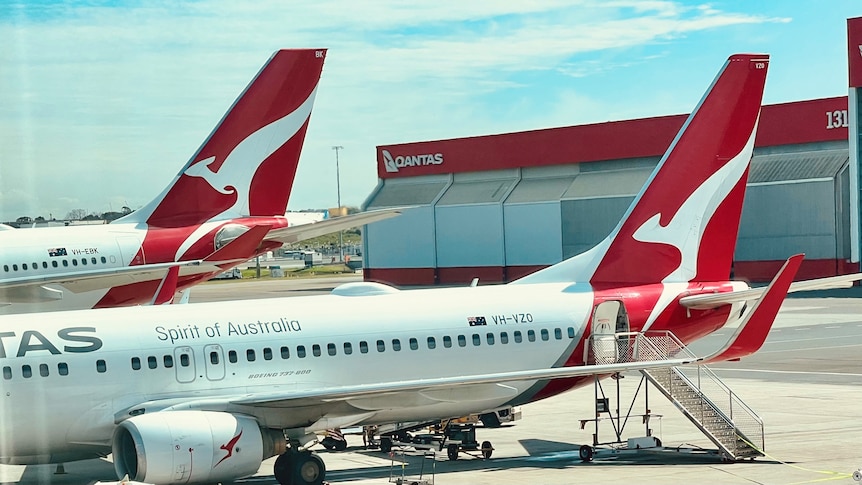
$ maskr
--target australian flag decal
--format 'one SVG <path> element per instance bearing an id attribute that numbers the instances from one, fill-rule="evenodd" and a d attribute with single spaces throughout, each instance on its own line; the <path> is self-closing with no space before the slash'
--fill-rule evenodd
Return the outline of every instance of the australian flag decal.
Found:
<path id="1" fill-rule="evenodd" d="M 474 326 L 483 326 L 487 325 L 485 316 L 481 316 L 479 317 L 468 317 L 467 319 L 468 323 L 471 327 Z"/>

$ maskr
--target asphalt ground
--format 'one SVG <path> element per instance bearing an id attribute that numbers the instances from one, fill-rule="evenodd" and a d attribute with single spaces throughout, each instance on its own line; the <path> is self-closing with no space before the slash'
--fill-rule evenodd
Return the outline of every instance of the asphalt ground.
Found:
<path id="1" fill-rule="evenodd" d="M 816 298 L 788 298 L 762 351 L 741 361 L 711 367 L 739 397 L 761 416 L 765 424 L 766 456 L 750 461 L 726 463 L 709 450 L 715 447 L 667 400 L 650 387 L 648 405 L 642 390 L 635 396 L 640 374 L 628 374 L 620 381 L 621 411 L 631 406 L 638 415 L 648 406 L 653 416 L 649 429 L 667 447 L 682 447 L 682 451 L 615 453 L 605 446 L 594 461 L 585 464 L 578 459 L 578 447 L 593 442 L 594 423 L 590 422 L 582 430 L 580 421 L 594 417 L 595 389 L 591 386 L 522 407 L 523 418 L 512 425 L 496 429 L 478 429 L 478 441 L 490 440 L 495 449 L 490 460 L 462 454 L 458 461 L 449 461 L 443 452 L 433 459 L 414 456 L 412 450 L 390 455 L 362 448 L 361 436 L 348 435 L 348 451 L 333 453 L 316 446 L 328 469 L 327 478 L 331 483 L 384 484 L 403 476 L 416 479 L 421 470 L 437 484 L 562 484 L 589 483 L 686 484 L 692 483 L 755 484 L 856 483 L 850 475 L 862 466 L 862 290 L 857 288 L 816 293 Z M 206 284 L 193 289 L 191 302 L 325 293 L 342 282 L 359 280 L 359 275 L 301 280 L 269 280 Z M 113 479 L 113 467 L 106 459 L 65 464 L 65 474 L 57 475 L 53 466 L 0 466 L 0 483 L 31 484 L 86 484 Z M 732 329 L 722 330 L 692 346 L 702 355 L 718 347 L 730 336 Z M 271 459 L 264 462 L 256 476 L 236 482 L 247 484 L 274 484 Z M 632 416 L 623 431 L 623 438 L 647 434 L 640 416 Z M 616 435 L 608 420 L 602 420 L 598 435 L 599 441 L 612 441 Z M 615 381 L 605 380 L 601 387 L 608 396 L 616 396 Z M 612 398 L 611 409 L 618 407 Z"/>

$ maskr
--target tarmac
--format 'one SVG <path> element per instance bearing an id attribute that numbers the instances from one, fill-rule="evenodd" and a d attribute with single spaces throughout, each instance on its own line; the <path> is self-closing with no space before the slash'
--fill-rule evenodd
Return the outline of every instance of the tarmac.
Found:
<path id="1" fill-rule="evenodd" d="M 490 440 L 495 450 L 489 460 L 463 454 L 458 461 L 449 461 L 443 451 L 433 459 L 415 455 L 410 449 L 389 454 L 363 448 L 361 436 L 348 434 L 348 451 L 330 452 L 317 445 L 316 449 L 328 467 L 327 480 L 332 483 L 381 484 L 394 482 L 400 477 L 417 479 L 420 471 L 431 484 L 551 484 L 600 483 L 675 484 L 703 483 L 718 484 L 857 484 L 851 475 L 862 467 L 862 291 L 857 288 L 816 293 L 816 298 L 793 297 L 786 300 L 763 350 L 741 361 L 712 367 L 726 385 L 759 415 L 765 423 L 765 456 L 749 461 L 726 463 L 713 453 L 673 451 L 624 453 L 600 452 L 596 459 L 586 464 L 578 458 L 578 447 L 593 443 L 593 423 L 581 428 L 581 420 L 594 418 L 595 389 L 591 386 L 522 407 L 522 419 L 501 428 L 476 430 L 478 441 Z M 268 280 L 200 285 L 193 290 L 191 302 L 323 293 L 343 282 L 360 280 L 361 276 L 351 275 L 303 280 Z M 0 466 L 0 484 L 86 484 L 114 479 L 113 466 L 105 459 L 65 464 L 65 474 L 56 475 L 54 466 Z M 668 448 L 681 447 L 689 451 L 715 448 L 663 395 L 649 389 L 650 431 Z M 643 390 L 631 404 L 640 377 L 635 372 L 620 380 L 621 412 L 632 406 L 634 415 L 644 413 Z M 720 346 L 733 330 L 724 329 L 698 342 L 694 349 L 702 354 Z M 274 484 L 271 459 L 264 462 L 256 476 L 235 482 L 243 484 Z M 630 418 L 623 431 L 623 439 L 647 434 L 640 417 Z M 614 440 L 615 432 L 606 419 L 599 428 L 599 442 Z M 614 380 L 601 381 L 605 394 L 616 396 Z M 618 407 L 612 398 L 611 409 Z"/>

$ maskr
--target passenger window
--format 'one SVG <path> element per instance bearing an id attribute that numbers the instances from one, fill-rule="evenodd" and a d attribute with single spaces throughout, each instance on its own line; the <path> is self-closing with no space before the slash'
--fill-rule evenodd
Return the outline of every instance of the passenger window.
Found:
<path id="1" fill-rule="evenodd" d="M 63 376 L 67 376 L 68 374 L 68 367 L 67 363 L 63 362 L 59 362 L 61 363 L 58 363 L 58 371 L 59 375 Z"/>
<path id="2" fill-rule="evenodd" d="M 131 366 L 133 370 L 140 370 L 141 368 L 141 363 L 140 358 L 136 357 L 132 357 L 131 362 Z"/>
<path id="3" fill-rule="evenodd" d="M 400 341 L 399 339 L 393 339 L 392 342 L 392 347 L 394 351 L 399 351 L 401 350 L 401 346 Z"/>
<path id="4" fill-rule="evenodd" d="M 38 270 L 38 264 L 37 262 L 33 262 L 31 266 L 32 270 Z"/>
<path id="5" fill-rule="evenodd" d="M 359 346 L 360 348 L 360 352 L 364 354 L 367 353 L 368 353 L 368 343 L 365 341 L 360 341 Z"/>
<path id="6" fill-rule="evenodd" d="M 463 335 L 458 335 L 458 337 L 457 338 L 459 347 L 465 347 L 466 345 L 466 337 Z"/>
<path id="7" fill-rule="evenodd" d="M 64 267 L 68 267 L 69 265 L 68 260 L 64 260 L 66 259 L 62 260 L 62 264 Z"/>
<path id="8" fill-rule="evenodd" d="M 433 337 L 428 337 L 427 340 L 427 344 L 428 348 L 433 350 L 434 349 L 436 348 L 436 339 Z"/>
<path id="9" fill-rule="evenodd" d="M 562 330 L 559 328 L 555 328 L 554 331 L 555 339 L 557 340 L 561 340 L 562 338 Z"/>
<path id="10" fill-rule="evenodd" d="M 52 267 L 57 268 L 58 266 L 58 262 L 55 260 L 51 262 L 52 266 Z"/>
<path id="11" fill-rule="evenodd" d="M 382 340 L 377 340 L 377 342 L 376 343 L 378 352 L 384 352 L 385 350 L 385 342 Z"/>
<path id="12" fill-rule="evenodd" d="M 172 368 L 173 366 L 173 359 L 172 355 L 164 355 L 163 358 L 164 367 L 167 368 Z"/>
<path id="13" fill-rule="evenodd" d="M 12 372 L 11 367 L 7 366 L 3 366 L 3 378 L 6 380 L 10 380 L 12 377 Z"/>
<path id="14" fill-rule="evenodd" d="M 23 365 L 22 368 L 22 374 L 24 378 L 28 378 L 32 377 L 32 370 L 30 366 L 31 365 Z"/>
<path id="15" fill-rule="evenodd" d="M 284 359 L 288 359 L 289 357 L 289 349 L 287 346 L 283 346 L 280 348 L 281 358 Z"/>
<path id="16" fill-rule="evenodd" d="M 236 351 L 232 350 L 231 349 L 228 353 L 228 358 L 230 363 L 237 363 L 238 359 L 238 357 Z"/>
<path id="17" fill-rule="evenodd" d="M 298 346 L 297 347 L 297 356 L 300 358 L 305 358 L 306 356 L 306 351 L 305 346 L 301 345 L 300 345 Z"/>
<path id="18" fill-rule="evenodd" d="M 107 261 L 105 257 L 103 256 L 102 255 L 101 259 L 100 259 L 102 264 L 106 264 Z"/>
<path id="19" fill-rule="evenodd" d="M 535 333 L 533 330 L 528 330 L 527 334 L 528 340 L 528 341 L 533 342 L 535 342 L 536 338 Z"/>
<path id="20" fill-rule="evenodd" d="M 50 374 L 49 373 L 48 365 L 43 363 L 44 364 L 40 364 L 39 368 L 40 370 L 40 374 L 42 377 L 46 377 Z"/>
<path id="21" fill-rule="evenodd" d="M 567 332 L 568 330 L 568 337 L 571 338 L 575 338 L 575 331 L 573 327 L 568 327 Z"/>
<path id="22" fill-rule="evenodd" d="M 519 331 L 514 331 L 513 334 L 515 343 L 521 343 L 522 341 L 522 333 Z"/>
<path id="23" fill-rule="evenodd" d="M 180 355 L 180 365 L 183 367 L 189 367 L 190 365 L 190 358 L 189 354 L 184 353 Z"/>
<path id="24" fill-rule="evenodd" d="M 157 360 L 155 356 L 150 356 L 147 358 L 148 364 L 148 368 L 151 369 L 156 369 L 157 367 Z"/>
<path id="25" fill-rule="evenodd" d="M 22 270 L 27 270 L 28 268 L 28 264 L 26 263 L 22 263 Z"/>
<path id="26" fill-rule="evenodd" d="M 43 261 L 42 264 L 43 269 L 47 269 L 48 267 L 48 266 L 47 262 Z"/>
<path id="27" fill-rule="evenodd" d="M 9 271 L 9 267 L 8 265 L 4 265 L 4 272 L 8 272 Z"/>
<path id="28" fill-rule="evenodd" d="M 313 344 L 312 347 L 312 351 L 314 356 L 316 357 L 320 357 L 322 354 L 320 345 L 316 344 Z"/>
<path id="29" fill-rule="evenodd" d="M 327 346 L 328 355 L 333 356 L 335 356 L 337 352 L 336 351 L 336 345 L 333 343 L 328 343 Z"/>
<path id="30" fill-rule="evenodd" d="M 256 359 L 256 355 L 254 349 L 247 349 L 246 353 L 246 357 L 248 362 L 254 362 Z"/>
<path id="31" fill-rule="evenodd" d="M 72 266 L 78 266 L 78 260 L 76 259 L 72 259 Z"/>
<path id="32" fill-rule="evenodd" d="M 494 345 L 495 341 L 494 334 L 489 332 L 486 335 L 487 344 L 490 345 Z"/>
<path id="33" fill-rule="evenodd" d="M 13 271 L 18 271 L 18 267 L 17 264 L 14 264 L 12 265 Z"/>
<path id="34" fill-rule="evenodd" d="M 95 257 L 93 257 L 91 258 L 91 262 L 93 265 L 97 264 L 97 261 Z"/>
<path id="35" fill-rule="evenodd" d="M 443 344 L 445 348 L 451 348 L 452 346 L 452 340 L 450 336 L 444 336 L 443 339 Z"/>
<path id="36" fill-rule="evenodd" d="M 548 341 L 549 339 L 549 333 L 547 329 L 541 329 L 541 339 L 544 341 Z"/>
<path id="37" fill-rule="evenodd" d="M 81 258 L 81 264 L 85 266 L 87 265 L 87 259 L 85 258 Z"/>
<path id="38" fill-rule="evenodd" d="M 217 351 L 211 351 L 210 354 L 210 360 L 212 365 L 218 365 L 219 363 L 219 355 Z"/>
<path id="39" fill-rule="evenodd" d="M 507 332 L 503 331 L 505 332 L 501 332 L 500 336 L 500 340 L 501 344 L 508 344 L 508 340 L 509 341 Z"/>
<path id="40" fill-rule="evenodd" d="M 349 342 L 345 342 L 343 345 L 344 353 L 347 355 L 351 355 L 352 353 L 352 344 Z"/>
<path id="41" fill-rule="evenodd" d="M 272 360 L 273 356 L 271 348 L 265 347 L 263 350 L 263 356 L 265 360 Z"/>
<path id="42" fill-rule="evenodd" d="M 409 341 L 409 345 L 411 350 L 418 350 L 418 340 L 415 338 L 410 338 Z"/>
<path id="43" fill-rule="evenodd" d="M 101 359 L 100 359 L 96 361 L 96 368 L 97 372 L 101 373 L 105 373 L 107 369 L 106 368 L 106 364 L 105 360 Z"/>
<path id="44" fill-rule="evenodd" d="M 479 346 L 481 343 L 481 339 L 479 334 L 473 334 L 472 337 L 472 341 L 474 346 Z"/>

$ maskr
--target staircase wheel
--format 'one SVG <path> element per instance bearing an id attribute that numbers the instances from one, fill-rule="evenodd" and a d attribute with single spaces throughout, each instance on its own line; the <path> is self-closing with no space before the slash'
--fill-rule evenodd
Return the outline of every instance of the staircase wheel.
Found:
<path id="1" fill-rule="evenodd" d="M 455 444 L 449 444 L 447 448 L 447 455 L 449 460 L 454 461 L 458 459 L 459 451 L 459 445 Z"/>
<path id="2" fill-rule="evenodd" d="M 481 445 L 481 452 L 484 459 L 490 459 L 491 456 L 493 451 L 493 447 L 490 441 L 483 441 Z"/>
<path id="3" fill-rule="evenodd" d="M 588 462 L 592 461 L 593 457 L 593 450 L 591 446 L 587 445 L 582 445 L 579 449 L 579 457 L 582 462 Z"/>

